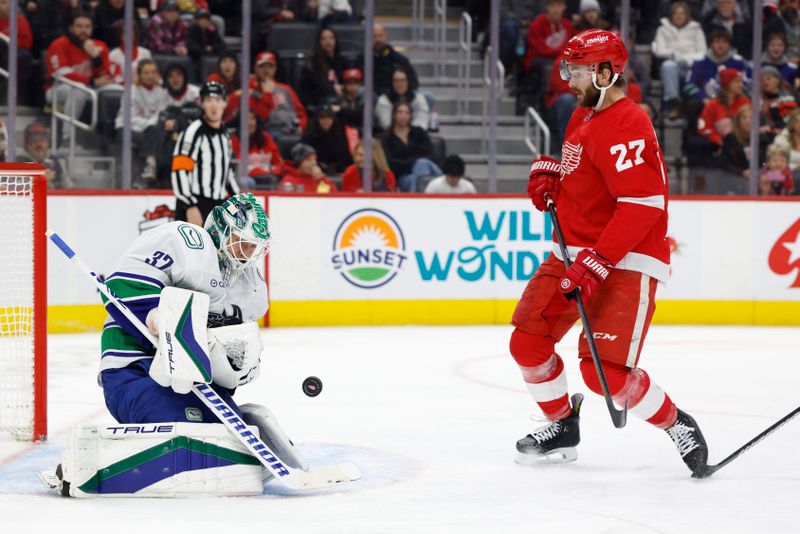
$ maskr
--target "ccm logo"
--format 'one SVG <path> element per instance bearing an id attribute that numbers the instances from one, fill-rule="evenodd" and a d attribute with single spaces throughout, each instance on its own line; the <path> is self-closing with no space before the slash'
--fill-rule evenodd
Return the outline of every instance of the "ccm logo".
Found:
<path id="1" fill-rule="evenodd" d="M 604 333 L 597 332 L 593 333 L 593 338 L 597 340 L 601 340 L 612 341 L 616 340 L 618 336 L 616 335 L 605 333 Z"/>

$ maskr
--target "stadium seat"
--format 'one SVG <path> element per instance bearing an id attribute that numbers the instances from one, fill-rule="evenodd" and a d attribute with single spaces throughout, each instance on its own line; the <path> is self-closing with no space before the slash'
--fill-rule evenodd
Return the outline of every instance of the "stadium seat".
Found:
<path id="1" fill-rule="evenodd" d="M 433 149 L 432 154 L 430 159 L 439 166 L 441 167 L 444 163 L 447 154 L 446 147 L 446 143 L 443 137 L 437 136 L 430 136 Z"/>
<path id="2" fill-rule="evenodd" d="M 301 135 L 291 134 L 283 134 L 274 138 L 278 146 L 281 156 L 284 160 L 291 161 L 291 150 L 301 139 Z"/>
<path id="3" fill-rule="evenodd" d="M 316 24 L 308 23 L 277 23 L 272 26 L 270 30 L 267 43 L 269 50 L 274 52 L 279 55 L 285 55 L 284 51 L 301 51 L 308 54 L 311 51 L 318 32 Z"/>
<path id="4" fill-rule="evenodd" d="M 199 74 L 202 82 L 206 80 L 210 74 L 216 71 L 219 58 L 218 56 L 203 56 L 201 63 L 201 71 Z"/>
<path id="5" fill-rule="evenodd" d="M 364 29 L 362 25 L 343 25 L 337 24 L 330 27 L 337 34 L 339 48 L 342 53 L 355 51 L 357 54 L 364 50 Z"/>

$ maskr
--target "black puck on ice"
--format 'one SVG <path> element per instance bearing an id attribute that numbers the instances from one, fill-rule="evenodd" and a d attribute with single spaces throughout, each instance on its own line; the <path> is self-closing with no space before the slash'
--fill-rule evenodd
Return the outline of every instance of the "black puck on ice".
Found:
<path id="1" fill-rule="evenodd" d="M 322 383 L 320 379 L 314 376 L 309 376 L 303 381 L 302 385 L 302 389 L 305 395 L 310 397 L 314 397 L 320 394 L 322 390 Z"/>

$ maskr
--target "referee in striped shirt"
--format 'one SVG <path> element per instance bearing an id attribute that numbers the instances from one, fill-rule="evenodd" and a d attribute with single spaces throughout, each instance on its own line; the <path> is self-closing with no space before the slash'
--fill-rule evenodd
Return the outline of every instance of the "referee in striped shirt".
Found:
<path id="1" fill-rule="evenodd" d="M 227 91 L 221 83 L 212 81 L 204 83 L 200 90 L 200 103 L 203 113 L 201 118 L 191 123 L 180 135 L 176 143 L 172 163 L 172 185 L 176 200 L 176 220 L 182 220 L 202 227 L 211 210 L 232 195 L 238 193 L 239 189 L 232 166 L 232 148 L 230 136 L 222 127 L 222 118 L 227 102 Z"/>

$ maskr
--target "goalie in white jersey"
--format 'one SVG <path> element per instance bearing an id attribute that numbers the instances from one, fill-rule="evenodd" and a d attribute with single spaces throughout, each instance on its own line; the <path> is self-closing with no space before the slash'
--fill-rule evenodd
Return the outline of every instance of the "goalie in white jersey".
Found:
<path id="1" fill-rule="evenodd" d="M 268 299 L 262 264 L 271 242 L 270 221 L 252 193 L 235 195 L 211 211 L 204 228 L 185 222 L 171 222 L 142 234 L 126 250 L 105 284 L 158 338 L 156 347 L 111 302 L 105 302 L 108 315 L 101 338 L 102 352 L 99 379 L 109 411 L 120 425 L 102 428 L 77 426 L 71 433 L 69 447 L 49 486 L 60 487 L 62 494 L 82 497 L 103 495 L 172 496 L 203 494 L 247 495 L 261 493 L 263 481 L 273 477 L 223 426 L 213 412 L 191 391 L 195 382 L 207 383 L 249 425 L 256 426 L 261 438 L 282 463 L 301 470 L 309 467 L 267 408 L 252 404 L 237 406 L 232 397 L 234 390 L 258 377 L 262 346 L 256 321 L 268 311 Z"/>

